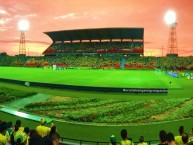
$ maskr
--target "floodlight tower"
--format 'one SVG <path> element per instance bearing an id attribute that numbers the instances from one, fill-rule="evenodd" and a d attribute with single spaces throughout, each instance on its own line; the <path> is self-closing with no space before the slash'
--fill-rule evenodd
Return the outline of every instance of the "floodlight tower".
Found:
<path id="1" fill-rule="evenodd" d="M 29 22 L 26 20 L 21 20 L 20 22 L 19 20 L 18 26 L 19 30 L 21 33 L 20 38 L 19 53 L 20 54 L 22 54 L 26 55 L 26 51 L 25 40 L 25 33 L 29 28 Z"/>
<path id="2" fill-rule="evenodd" d="M 166 23 L 166 24 L 170 26 L 169 38 L 168 41 L 167 52 L 167 56 L 178 56 L 178 47 L 177 42 L 176 27 L 177 26 L 176 19 L 176 15 L 174 11 L 170 10 L 167 12 L 166 13 L 164 18 Z"/>

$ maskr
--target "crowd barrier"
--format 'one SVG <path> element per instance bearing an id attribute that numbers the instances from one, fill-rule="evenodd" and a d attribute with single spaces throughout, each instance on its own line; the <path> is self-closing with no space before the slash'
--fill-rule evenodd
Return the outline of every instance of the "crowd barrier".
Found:
<path id="1" fill-rule="evenodd" d="M 91 141 L 83 140 L 73 139 L 61 137 L 60 139 L 61 141 L 61 145 L 107 145 L 110 143 L 108 142 L 95 141 Z M 155 145 L 159 144 L 159 140 L 152 140 L 148 141 L 144 141 L 149 145 Z M 140 142 L 134 142 L 135 145 L 136 145 Z"/>

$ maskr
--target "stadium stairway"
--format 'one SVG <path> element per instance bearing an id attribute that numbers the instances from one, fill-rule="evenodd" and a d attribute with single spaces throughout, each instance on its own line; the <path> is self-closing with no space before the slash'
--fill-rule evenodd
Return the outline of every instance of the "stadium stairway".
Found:
<path id="1" fill-rule="evenodd" d="M 121 62 L 120 68 L 123 69 L 124 69 L 124 66 L 126 62 L 126 60 L 127 59 L 123 58 L 122 57 Z"/>

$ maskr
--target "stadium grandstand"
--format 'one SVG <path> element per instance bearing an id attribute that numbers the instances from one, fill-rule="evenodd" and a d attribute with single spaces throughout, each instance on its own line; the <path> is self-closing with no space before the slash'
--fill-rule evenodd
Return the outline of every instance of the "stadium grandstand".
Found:
<path id="1" fill-rule="evenodd" d="M 48 32 L 43 32 L 46 34 L 52 39 L 52 43 L 43 53 L 44 56 L 25 56 L 21 55 L 13 56 L 9 56 L 1 52 L 0 59 L 0 66 L 14 66 L 37 67 L 43 67 L 52 68 L 54 64 L 57 69 L 75 68 L 88 69 L 152 69 L 156 68 L 168 70 L 185 69 L 193 69 L 193 62 L 192 57 L 153 57 L 155 56 L 148 57 L 144 56 L 144 28 L 97 28 L 93 29 L 84 29 L 68 30 Z"/>
<path id="2" fill-rule="evenodd" d="M 95 54 L 101 54 L 99 55 L 106 53 L 118 53 L 124 55 L 132 55 L 143 56 L 144 52 L 144 28 L 99 28 L 97 29 L 88 29 L 70 30 L 58 31 L 48 32 L 44 32 L 52 39 L 53 43 L 42 53 L 46 56 L 49 55 L 59 55 L 68 53 Z"/>

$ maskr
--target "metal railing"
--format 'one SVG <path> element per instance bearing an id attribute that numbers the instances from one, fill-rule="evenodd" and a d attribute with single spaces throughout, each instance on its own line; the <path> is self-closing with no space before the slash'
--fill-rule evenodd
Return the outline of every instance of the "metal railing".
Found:
<path id="1" fill-rule="evenodd" d="M 76 139 L 67 138 L 61 137 L 60 142 L 61 140 L 61 145 L 108 145 L 109 143 L 110 142 L 95 141 L 82 140 Z M 149 144 L 147 145 L 157 145 L 159 142 L 159 140 L 151 140 L 149 141 L 144 141 Z M 140 142 L 134 142 L 135 145 Z"/>

